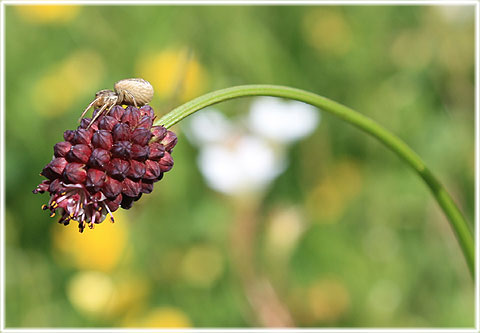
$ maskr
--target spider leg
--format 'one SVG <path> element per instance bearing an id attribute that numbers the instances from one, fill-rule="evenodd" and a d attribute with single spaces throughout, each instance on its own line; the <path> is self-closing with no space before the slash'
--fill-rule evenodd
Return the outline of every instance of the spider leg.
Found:
<path id="1" fill-rule="evenodd" d="M 125 90 L 125 94 L 128 94 L 131 98 L 133 101 L 135 107 L 138 108 L 138 106 L 136 102 L 136 100 L 133 94 L 127 90 Z"/>
<path id="2" fill-rule="evenodd" d="M 92 119 L 86 129 L 89 129 L 90 127 L 93 123 L 105 110 L 111 103 L 112 102 L 108 103 L 109 102 L 105 103 L 97 113 Z M 113 105 L 116 103 L 111 104 Z"/>
<path id="3" fill-rule="evenodd" d="M 117 97 L 114 102 L 113 100 L 109 107 L 105 110 L 105 115 L 109 115 L 108 114 L 111 110 L 113 106 L 117 105 L 118 99 Z"/>
<path id="4" fill-rule="evenodd" d="M 81 120 L 87 112 L 99 99 L 99 97 L 98 97 L 94 99 L 87 107 L 82 113 L 78 121 L 79 123 Z"/>

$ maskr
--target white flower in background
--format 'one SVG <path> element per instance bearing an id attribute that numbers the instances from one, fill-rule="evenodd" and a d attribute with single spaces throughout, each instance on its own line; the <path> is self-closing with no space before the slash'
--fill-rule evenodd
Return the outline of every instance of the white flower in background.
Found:
<path id="1" fill-rule="evenodd" d="M 209 186 L 217 191 L 229 194 L 242 194 L 261 190 L 267 186 L 273 179 L 283 171 L 285 163 L 283 156 L 277 154 L 263 139 L 248 135 L 244 135 L 224 143 L 216 143 L 208 145 L 202 148 L 198 159 L 199 167 Z"/>
<path id="2" fill-rule="evenodd" d="M 231 195 L 240 195 L 264 190 L 279 174 L 285 170 L 287 163 L 285 145 L 311 133 L 317 125 L 319 120 L 318 110 L 301 102 L 282 102 L 274 98 L 261 97 L 255 100 L 247 120 L 241 119 L 237 122 L 230 120 L 214 108 L 208 108 L 191 116 L 184 128 L 187 138 L 201 149 L 198 158 L 199 168 L 209 186 L 216 191 Z M 251 133 L 243 127 L 241 123 L 247 123 Z"/>
<path id="3" fill-rule="evenodd" d="M 215 108 L 207 108 L 191 116 L 189 120 L 186 124 L 185 133 L 188 139 L 193 143 L 201 147 L 205 144 L 214 143 L 218 143 L 228 139 L 235 130 L 234 124 Z"/>
<path id="4" fill-rule="evenodd" d="M 266 97 L 255 98 L 255 100 L 251 107 L 248 119 L 249 128 L 255 133 L 264 137 L 270 140 L 282 143 L 290 143 L 308 135 L 312 133 L 319 123 L 320 115 L 317 109 L 310 105 L 296 101 L 282 101 L 280 98 Z"/>
<path id="5" fill-rule="evenodd" d="M 431 8 L 440 13 L 443 19 L 449 23 L 458 24 L 458 23 L 473 22 L 474 18 L 474 15 L 470 8 L 466 6 L 435 6 Z"/>

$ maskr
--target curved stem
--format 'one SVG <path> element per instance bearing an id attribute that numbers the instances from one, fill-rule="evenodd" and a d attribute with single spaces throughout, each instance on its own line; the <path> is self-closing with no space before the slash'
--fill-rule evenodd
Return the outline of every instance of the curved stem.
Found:
<path id="1" fill-rule="evenodd" d="M 178 107 L 155 122 L 155 125 L 164 125 L 167 129 L 192 113 L 211 105 L 224 101 L 245 96 L 271 96 L 291 99 L 310 104 L 339 117 L 376 138 L 394 152 L 413 169 L 417 172 L 427 185 L 451 224 L 464 255 L 472 277 L 474 276 L 474 240 L 472 232 L 467 222 L 447 191 L 416 153 L 411 149 L 399 138 L 369 118 L 341 104 L 316 94 L 302 90 L 283 86 L 267 85 L 244 85 L 218 90 L 201 96 Z"/>

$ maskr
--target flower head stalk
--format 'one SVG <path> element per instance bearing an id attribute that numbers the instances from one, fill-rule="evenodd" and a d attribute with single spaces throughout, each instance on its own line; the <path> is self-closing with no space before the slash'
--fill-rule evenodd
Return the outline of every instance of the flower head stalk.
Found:
<path id="1" fill-rule="evenodd" d="M 191 114 L 206 107 L 225 101 L 237 98 L 251 96 L 267 96 L 285 98 L 309 104 L 338 117 L 356 127 L 375 138 L 393 152 L 416 172 L 429 188 L 433 196 L 448 219 L 456 236 L 473 278 L 475 274 L 475 244 L 472 230 L 452 198 L 443 186 L 421 159 L 406 143 L 371 119 L 354 110 L 332 100 L 308 91 L 284 86 L 268 85 L 253 85 L 236 86 L 211 92 L 188 102 L 176 108 L 154 122 L 169 128 Z"/>

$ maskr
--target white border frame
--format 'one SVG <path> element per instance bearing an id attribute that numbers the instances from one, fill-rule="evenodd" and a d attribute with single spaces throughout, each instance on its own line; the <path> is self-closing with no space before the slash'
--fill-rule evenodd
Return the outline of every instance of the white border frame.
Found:
<path id="1" fill-rule="evenodd" d="M 340 0 L 336 1 L 308 0 L 293 1 L 289 0 L 278 1 L 272 0 L 231 0 L 227 1 L 217 0 L 173 0 L 165 1 L 155 0 L 147 1 L 143 0 L 137 1 L 126 0 L 122 1 L 109 0 L 57 1 L 0 0 L 0 97 L 0 122 L 1 127 L 0 160 L 0 231 L 1 235 L 0 258 L 1 264 L 0 271 L 0 332 L 24 333 L 29 332 L 49 333 L 54 332 L 127 332 L 131 333 L 150 332 L 301 332 L 387 332 L 395 333 L 406 332 L 480 332 L 480 326 L 480 269 L 479 265 L 480 247 L 480 232 L 479 228 L 480 214 L 480 117 L 479 109 L 480 104 L 479 95 L 480 73 L 479 64 L 480 48 L 479 44 L 480 30 L 480 3 L 474 0 L 458 1 L 415 1 L 364 1 Z M 377 328 L 306 328 L 302 329 L 254 328 L 238 328 L 230 329 L 222 328 L 176 329 L 92 328 L 88 329 L 70 328 L 31 328 L 25 329 L 5 328 L 5 223 L 5 85 L 5 5 L 37 5 L 39 4 L 92 5 L 244 5 L 349 5 L 404 5 L 408 6 L 419 5 L 450 5 L 454 6 L 467 5 L 474 6 L 475 12 L 475 229 L 474 233 L 476 258 L 475 297 L 475 308 L 477 312 L 475 316 L 475 327 L 470 329 L 458 328 L 447 329 L 435 328 L 429 329 L 411 328 L 399 329 Z"/>

